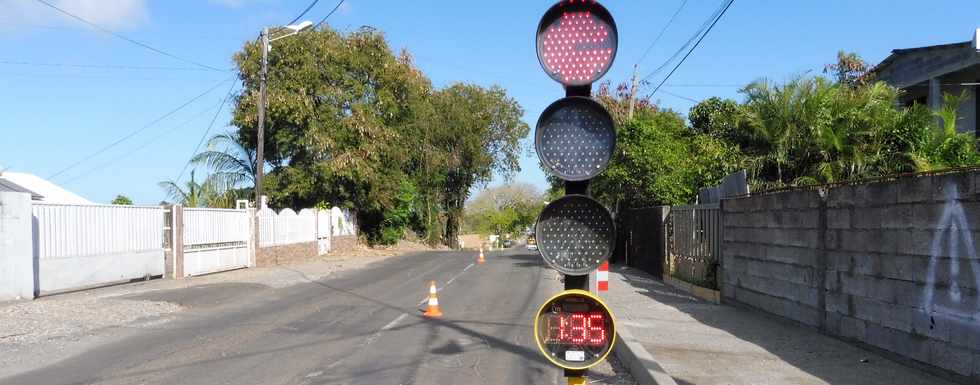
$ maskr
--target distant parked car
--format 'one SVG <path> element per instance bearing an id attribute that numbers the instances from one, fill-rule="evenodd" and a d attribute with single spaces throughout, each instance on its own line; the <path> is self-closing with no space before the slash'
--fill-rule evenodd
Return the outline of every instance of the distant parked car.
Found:
<path id="1" fill-rule="evenodd" d="M 513 241 L 511 240 L 505 240 L 503 243 L 503 247 L 505 248 L 509 248 L 513 246 Z"/>
<path id="2" fill-rule="evenodd" d="M 537 251 L 538 247 L 536 243 L 536 239 L 532 236 L 531 236 L 527 238 L 526 249 L 530 251 Z"/>

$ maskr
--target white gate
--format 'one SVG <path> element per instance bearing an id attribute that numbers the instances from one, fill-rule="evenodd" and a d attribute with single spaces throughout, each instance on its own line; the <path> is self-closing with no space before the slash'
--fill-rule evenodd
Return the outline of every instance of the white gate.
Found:
<path id="1" fill-rule="evenodd" d="M 331 249 L 331 241 L 332 233 L 331 229 L 332 225 L 330 211 L 326 210 L 316 210 L 316 236 L 317 240 L 318 254 L 321 255 L 328 253 Z"/>
<path id="2" fill-rule="evenodd" d="M 204 274 L 246 267 L 249 263 L 249 216 L 247 210 L 196 208 L 183 208 L 183 261 L 184 275 L 188 276 Z"/>
<path id="3" fill-rule="evenodd" d="M 33 240 L 35 244 L 35 257 L 38 263 L 36 276 L 39 292 L 43 294 L 113 283 L 152 276 L 158 276 L 164 274 L 164 261 L 162 239 L 163 209 L 158 207 L 103 205 L 52 204 L 36 202 L 32 204 L 33 220 Z"/>

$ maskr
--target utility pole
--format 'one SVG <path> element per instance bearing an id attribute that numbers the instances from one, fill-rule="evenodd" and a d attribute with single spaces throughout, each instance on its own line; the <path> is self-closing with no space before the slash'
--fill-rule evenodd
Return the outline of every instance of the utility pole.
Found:
<path id="1" fill-rule="evenodd" d="M 261 59 L 260 84 L 258 110 L 258 118 L 256 152 L 255 198 L 256 206 L 257 210 L 262 210 L 262 185 L 264 173 L 264 130 L 266 99 L 266 87 L 268 67 L 269 35 L 269 27 L 263 29 L 261 36 L 261 48 L 262 52 Z"/>
<path id="2" fill-rule="evenodd" d="M 637 74 L 638 68 L 638 64 L 634 64 L 631 84 L 630 89 L 629 105 L 628 112 L 628 120 L 632 120 L 634 113 L 634 108 L 638 82 Z"/>

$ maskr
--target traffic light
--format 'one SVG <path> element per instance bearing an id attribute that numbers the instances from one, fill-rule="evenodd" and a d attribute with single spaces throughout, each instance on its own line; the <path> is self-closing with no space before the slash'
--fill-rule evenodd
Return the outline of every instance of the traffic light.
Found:
<path id="1" fill-rule="evenodd" d="M 616 133 L 614 122 L 608 111 L 591 97 L 591 85 L 608 71 L 617 53 L 618 32 L 611 13 L 595 0 L 563 0 L 548 9 L 539 23 L 536 36 L 537 56 L 542 67 L 549 76 L 563 85 L 567 95 L 546 108 L 538 120 L 535 133 L 535 150 L 544 169 L 565 181 L 565 196 L 548 204 L 539 215 L 534 231 L 540 254 L 547 264 L 565 275 L 565 290 L 544 303 L 535 318 L 535 339 L 543 355 L 551 362 L 565 369 L 570 382 L 576 379 L 581 383 L 585 370 L 603 360 L 615 343 L 615 326 L 612 314 L 603 302 L 589 293 L 588 274 L 610 257 L 614 246 L 615 228 L 612 216 L 604 206 L 588 196 L 588 182 L 606 169 L 615 151 Z"/>
<path id="2" fill-rule="evenodd" d="M 618 32 L 614 21 L 607 9 L 593 0 L 564 0 L 554 5 L 544 14 L 539 23 L 536 36 L 537 53 L 539 61 L 547 74 L 554 79 L 567 86 L 577 86 L 590 85 L 607 72 L 617 54 L 618 40 Z"/>
<path id="3" fill-rule="evenodd" d="M 615 319 L 602 300 L 586 291 L 580 290 L 566 290 L 547 300 L 538 311 L 534 320 L 535 339 L 543 355 L 554 364 L 565 369 L 574 370 L 584 370 L 601 362 L 610 352 L 615 340 Z"/>

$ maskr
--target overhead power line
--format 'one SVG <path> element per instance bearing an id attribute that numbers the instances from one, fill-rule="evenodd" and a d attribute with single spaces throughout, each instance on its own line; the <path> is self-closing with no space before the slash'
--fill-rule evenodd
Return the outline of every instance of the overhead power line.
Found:
<path id="1" fill-rule="evenodd" d="M 320 27 L 320 25 L 324 23 L 330 16 L 336 12 L 345 1 L 346 0 L 340 0 L 334 8 L 316 24 L 316 27 Z"/>
<path id="2" fill-rule="evenodd" d="M 129 151 L 94 167 L 61 183 L 69 184 L 95 172 L 103 169 L 116 163 L 121 159 L 126 158 L 156 142 L 165 136 L 174 133 L 206 113 L 217 107 L 219 112 L 224 103 L 223 99 L 220 104 L 211 106 L 194 114 L 188 119 L 168 130 L 164 130 L 152 138 Z"/>
<path id="3" fill-rule="evenodd" d="M 13 65 L 37 67 L 50 67 L 73 68 L 98 69 L 127 70 L 153 70 L 176 71 L 210 71 L 210 70 L 198 67 L 153 66 L 122 65 L 106 64 L 87 64 L 65 63 L 48 63 L 20 61 L 4 60 L 0 60 L 0 64 L 7 65 Z"/>
<path id="4" fill-rule="evenodd" d="M 664 26 L 656 37 L 647 48 L 636 63 L 638 65 L 642 63 L 642 62 L 656 44 L 662 38 L 666 31 L 671 25 L 674 21 L 678 15 L 685 6 L 689 0 L 683 0 L 679 7 L 676 10 L 670 18 L 666 25 Z"/>
<path id="5" fill-rule="evenodd" d="M 45 0 L 34 0 L 61 13 L 67 16 L 77 20 L 107 34 L 141 47 L 146 49 L 171 58 L 203 68 L 211 70 L 225 72 L 229 70 L 222 69 L 207 65 L 169 53 L 115 32 L 58 7 Z"/>
<path id="6" fill-rule="evenodd" d="M 673 62 L 686 50 L 693 45 L 696 40 L 708 29 L 713 20 L 717 20 L 719 16 L 727 7 L 725 2 L 722 2 L 716 10 L 706 19 L 695 33 L 670 57 L 666 60 L 657 68 L 642 79 L 645 82 L 666 68 L 669 64 Z"/>
<path id="7" fill-rule="evenodd" d="M 233 82 L 231 88 L 230 86 L 218 109 L 215 113 L 210 122 L 193 151 L 190 158 L 193 158 L 204 141 L 212 128 L 225 103 L 230 99 L 236 83 Z M 174 181 L 175 184 L 179 182 L 190 163 L 189 159 L 185 164 L 178 176 Z"/>
<path id="8" fill-rule="evenodd" d="M 660 92 L 674 97 L 695 103 L 700 103 L 700 101 L 692 98 L 681 95 L 665 90 L 661 89 Z"/>
<path id="9" fill-rule="evenodd" d="M 134 130 L 120 138 L 101 148 L 51 175 L 47 179 L 52 179 L 81 164 L 99 155 L 154 125 L 183 109 L 192 103 L 208 94 L 226 82 L 233 80 L 237 76 L 232 76 L 214 85 L 205 91 L 159 117 L 149 123 Z"/>
<path id="10" fill-rule="evenodd" d="M 735 0 L 729 0 L 720 14 L 714 19 L 710 25 L 700 37 L 697 41 L 677 64 L 657 86 L 652 92 L 651 95 L 656 93 L 663 85 L 684 62 L 710 32 L 717 23 L 725 14 Z"/>
<path id="11" fill-rule="evenodd" d="M 291 21 L 287 24 L 291 25 L 294 24 L 299 20 L 312 8 L 320 1 L 318 0 L 313 0 L 302 12 Z"/>

